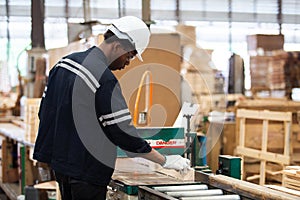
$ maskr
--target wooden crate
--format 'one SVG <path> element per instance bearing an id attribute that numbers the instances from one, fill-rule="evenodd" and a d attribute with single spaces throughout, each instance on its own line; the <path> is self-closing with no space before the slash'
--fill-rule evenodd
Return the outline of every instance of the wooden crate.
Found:
<path id="1" fill-rule="evenodd" d="M 287 112 L 292 112 L 291 140 L 291 146 L 293 153 L 291 156 L 291 164 L 296 165 L 300 164 L 300 117 L 300 113 L 297 112 L 300 110 L 300 102 L 293 101 L 284 99 L 279 99 L 265 98 L 267 99 L 262 99 L 248 100 L 246 99 L 238 101 L 235 106 L 235 112 L 239 109 L 264 110 L 276 111 Z M 284 128 L 282 123 L 274 122 L 269 123 L 269 130 L 273 134 L 269 134 L 268 143 L 268 150 L 277 153 L 283 152 L 283 140 L 275 139 L 276 138 L 283 137 L 283 132 Z M 262 125 L 258 120 L 247 121 L 246 128 L 246 145 L 255 148 L 259 148 L 261 144 L 261 135 Z M 238 124 L 236 124 L 236 125 L 238 129 Z M 238 136 L 238 132 L 236 135 Z"/>
<path id="2" fill-rule="evenodd" d="M 25 141 L 32 143 L 34 143 L 36 139 L 39 123 L 38 113 L 41 100 L 41 98 L 27 98 L 25 104 L 25 116 L 24 120 L 25 124 Z"/>
<path id="3" fill-rule="evenodd" d="M 264 186 L 266 177 L 267 170 L 266 168 L 267 162 L 271 162 L 276 163 L 283 166 L 289 165 L 291 161 L 291 154 L 290 141 L 292 118 L 292 112 L 279 112 L 263 110 L 256 110 L 238 109 L 236 115 L 237 119 L 237 123 L 239 124 L 238 132 L 239 138 L 239 144 L 236 149 L 236 153 L 242 157 L 242 169 L 243 167 L 245 158 L 249 158 L 256 159 L 260 161 L 260 174 L 249 177 L 244 177 L 245 172 L 243 168 L 243 177 L 250 181 L 259 178 L 259 184 Z M 283 123 L 283 136 L 278 138 L 274 138 L 274 140 L 283 140 L 283 153 L 276 153 L 268 151 L 269 127 L 269 121 L 277 121 Z M 261 133 L 261 138 L 256 141 L 261 141 L 261 144 L 259 148 L 255 148 L 246 145 L 246 124 L 249 119 L 261 120 L 262 126 Z M 276 174 L 278 173 L 272 171 L 267 173 Z"/>

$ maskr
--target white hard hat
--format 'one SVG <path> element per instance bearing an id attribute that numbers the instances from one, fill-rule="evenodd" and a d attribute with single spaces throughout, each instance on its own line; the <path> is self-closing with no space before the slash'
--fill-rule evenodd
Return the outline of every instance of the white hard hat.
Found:
<path id="1" fill-rule="evenodd" d="M 137 56 L 141 62 L 143 60 L 141 56 L 141 55 L 146 48 L 149 42 L 150 32 L 146 24 L 140 19 L 136 17 L 132 16 L 126 16 L 118 19 L 109 26 L 108 30 L 112 31 L 119 39 L 125 39 L 129 40 L 134 47 L 137 52 Z"/>

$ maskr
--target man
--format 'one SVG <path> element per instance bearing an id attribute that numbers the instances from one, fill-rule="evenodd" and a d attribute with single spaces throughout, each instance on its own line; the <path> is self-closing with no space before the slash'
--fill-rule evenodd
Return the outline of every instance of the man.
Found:
<path id="1" fill-rule="evenodd" d="M 43 95 L 39 113 L 40 122 L 39 129 L 34 151 L 34 159 L 49 164 L 54 171 L 56 179 L 59 184 L 62 200 L 100 200 L 105 199 L 107 188 L 112 175 L 116 157 L 116 146 L 120 147 L 131 156 L 139 156 L 158 163 L 168 169 L 185 170 L 189 168 L 190 161 L 178 155 L 164 156 L 150 147 L 148 143 L 139 136 L 135 127 L 131 125 L 131 118 L 128 108 L 121 91 L 118 81 L 111 71 L 124 69 L 136 55 L 142 61 L 141 54 L 149 43 L 150 31 L 144 22 L 134 16 L 127 16 L 119 19 L 110 26 L 104 36 L 104 40 L 98 47 L 94 46 L 86 51 L 71 54 L 61 59 L 50 72 L 48 84 Z"/>

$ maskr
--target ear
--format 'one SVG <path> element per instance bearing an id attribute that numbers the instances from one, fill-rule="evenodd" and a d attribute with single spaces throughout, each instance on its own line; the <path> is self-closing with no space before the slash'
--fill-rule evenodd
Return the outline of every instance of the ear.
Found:
<path id="1" fill-rule="evenodd" d="M 115 41 L 114 43 L 113 41 L 113 50 L 116 51 L 120 50 L 120 48 L 122 48 L 121 44 L 119 42 Z"/>

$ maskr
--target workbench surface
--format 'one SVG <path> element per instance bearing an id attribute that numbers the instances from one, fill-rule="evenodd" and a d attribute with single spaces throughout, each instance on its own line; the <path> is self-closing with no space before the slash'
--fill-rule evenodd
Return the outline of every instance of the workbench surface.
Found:
<path id="1" fill-rule="evenodd" d="M 26 141 L 25 136 L 25 129 L 12 123 L 0 123 L 0 134 L 4 136 L 12 139 L 18 142 L 28 146 L 34 146 L 34 144 L 33 144 L 28 141 Z"/>
<path id="2" fill-rule="evenodd" d="M 139 172 L 117 172 L 117 171 L 113 174 L 112 178 L 113 180 L 121 182 L 126 185 L 132 186 L 149 185 L 174 184 L 187 183 L 191 183 L 191 181 L 182 180 L 157 172 L 145 172 L 147 173 Z"/>

